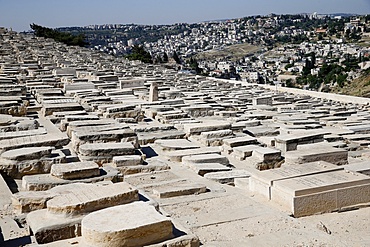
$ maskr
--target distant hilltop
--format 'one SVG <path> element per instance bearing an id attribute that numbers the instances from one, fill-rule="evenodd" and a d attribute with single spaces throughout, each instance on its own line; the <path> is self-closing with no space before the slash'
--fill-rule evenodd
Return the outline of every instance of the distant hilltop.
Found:
<path id="1" fill-rule="evenodd" d="M 359 14 L 349 13 L 336 13 L 326 14 L 316 13 L 319 16 L 326 16 L 331 17 L 340 16 L 344 18 L 355 16 L 359 16 Z M 209 20 L 203 21 L 200 23 L 224 22 L 232 20 L 237 19 L 247 18 L 249 16 L 245 16 L 247 17 L 235 18 L 220 19 L 214 20 Z M 315 13 L 300 13 L 298 14 L 293 14 L 291 15 L 296 15 L 309 16 L 315 14 Z M 280 14 L 270 13 L 272 14 L 264 15 L 252 15 L 255 16 L 260 16 L 281 15 L 290 15 L 288 14 Z"/>

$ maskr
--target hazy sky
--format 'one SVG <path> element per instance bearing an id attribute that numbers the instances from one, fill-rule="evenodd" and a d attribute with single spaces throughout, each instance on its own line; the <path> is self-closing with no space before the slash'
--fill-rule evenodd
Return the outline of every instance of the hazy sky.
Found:
<path id="1" fill-rule="evenodd" d="M 83 26 L 93 24 L 125 24 L 129 23 L 144 24 L 171 24 L 181 22 L 193 23 L 202 21 L 223 19 L 243 17 L 253 15 L 265 15 L 270 13 L 283 14 L 306 13 L 318 12 L 319 13 L 347 13 L 370 14 L 370 0 L 251 0 L 185 0 L 181 1 L 175 0 L 96 0 L 0 0 L 0 26 L 6 27 L 18 31 L 29 30 L 29 23 L 35 23 L 44 26 L 50 27 Z"/>

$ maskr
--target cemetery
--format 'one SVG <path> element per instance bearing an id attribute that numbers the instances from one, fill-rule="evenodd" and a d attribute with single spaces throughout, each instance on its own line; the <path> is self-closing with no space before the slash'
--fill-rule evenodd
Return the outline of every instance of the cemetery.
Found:
<path id="1" fill-rule="evenodd" d="M 370 100 L 344 97 L 296 90 L 292 92 L 265 85 L 179 73 L 173 69 L 126 60 L 83 48 L 75 48 L 41 38 L 26 36 L 10 31 L 0 33 L 0 172 L 0 246 L 99 246 L 158 246 L 186 247 L 209 246 L 369 246 L 370 186 Z M 332 233 L 322 230 L 323 223 Z"/>

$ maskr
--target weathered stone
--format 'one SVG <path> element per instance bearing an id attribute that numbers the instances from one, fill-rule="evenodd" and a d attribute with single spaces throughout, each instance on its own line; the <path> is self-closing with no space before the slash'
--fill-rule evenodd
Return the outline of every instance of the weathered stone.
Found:
<path id="1" fill-rule="evenodd" d="M 217 121 L 215 121 L 213 122 L 196 123 L 192 124 L 184 124 L 184 130 L 188 136 L 189 135 L 199 134 L 202 132 L 212 131 L 229 129 L 231 128 L 231 124 L 227 122 Z"/>
<path id="2" fill-rule="evenodd" d="M 201 184 L 197 184 L 188 182 L 178 182 L 174 184 L 173 184 L 158 186 L 157 187 L 153 189 L 153 193 L 156 197 L 163 198 L 178 197 L 176 196 L 192 195 L 196 194 L 205 193 L 207 189 L 205 185 Z"/>
<path id="3" fill-rule="evenodd" d="M 229 163 L 229 159 L 228 161 L 227 157 L 217 154 L 201 154 L 199 155 L 195 155 L 187 156 L 182 159 L 182 162 L 186 164 L 191 163 L 217 163 L 225 165 L 228 165 Z"/>
<path id="4" fill-rule="evenodd" d="M 154 143 L 156 140 L 169 139 L 183 139 L 185 135 L 186 134 L 182 131 L 176 130 L 170 129 L 172 130 L 161 131 L 163 130 L 157 131 L 153 131 L 148 133 L 146 132 L 142 133 L 144 132 L 137 133 L 138 137 L 138 141 L 140 145 L 146 145 L 150 143 Z"/>
<path id="5" fill-rule="evenodd" d="M 50 216 L 47 211 L 47 209 L 42 209 L 31 212 L 27 215 L 26 220 L 38 244 L 44 244 L 60 240 L 65 239 L 76 237 L 81 235 L 81 224 L 82 216 L 72 218 L 56 217 Z"/>
<path id="6" fill-rule="evenodd" d="M 358 172 L 362 174 L 369 175 L 370 177 L 370 163 L 367 161 L 363 161 L 363 162 L 348 164 L 349 165 L 344 165 L 343 168 L 348 171 L 354 172 Z"/>
<path id="7" fill-rule="evenodd" d="M 133 145 L 130 143 L 124 142 L 126 143 L 101 143 L 91 144 L 89 143 L 81 145 L 79 149 L 80 150 L 80 154 L 86 156 L 104 156 L 108 155 L 115 156 L 126 155 L 130 155 L 134 154 L 135 149 Z"/>
<path id="8" fill-rule="evenodd" d="M 137 155 L 126 155 L 124 156 L 114 156 L 113 159 L 113 164 L 115 167 L 130 166 L 136 166 L 142 164 L 143 161 L 141 156 Z"/>
<path id="9" fill-rule="evenodd" d="M 88 213 L 97 210 L 121 204 L 125 204 L 134 201 L 138 200 L 138 191 L 127 183 L 123 182 L 104 186 L 96 186 L 88 184 L 76 184 L 74 189 L 68 193 L 62 194 L 53 198 L 47 202 L 47 209 L 48 213 L 69 216 L 79 215 Z"/>
<path id="10" fill-rule="evenodd" d="M 59 150 L 55 150 L 51 147 L 36 147 L 34 148 L 23 148 L 11 150 L 7 151 L 2 154 L 5 157 L 0 157 L 0 170 L 4 173 L 13 178 L 21 178 L 26 175 L 49 173 L 52 165 L 56 163 L 66 162 L 65 161 L 66 156 Z"/>
<path id="11" fill-rule="evenodd" d="M 197 149 L 180 150 L 169 152 L 166 154 L 170 159 L 172 161 L 182 162 L 183 157 L 195 155 L 208 154 L 221 154 L 221 151 L 219 147 L 206 147 Z"/>
<path id="12" fill-rule="evenodd" d="M 98 176 L 87 178 L 78 179 L 70 180 L 63 179 L 53 176 L 50 174 L 45 174 L 29 175 L 23 176 L 22 181 L 22 189 L 28 191 L 45 191 L 57 186 L 62 185 L 77 183 L 94 183 L 104 181 L 111 181 L 116 182 L 120 180 L 118 175 L 119 171 L 109 166 L 100 168 L 100 175 Z"/>
<path id="13" fill-rule="evenodd" d="M 255 149 L 254 149 L 252 154 L 252 158 L 253 157 L 265 163 L 272 163 L 281 161 L 281 154 L 280 150 L 273 149 L 269 148 L 259 147 Z"/>
<path id="14" fill-rule="evenodd" d="M 203 176 L 209 173 L 219 172 L 224 171 L 230 171 L 231 169 L 231 168 L 221 164 L 217 163 L 191 163 L 187 165 L 198 174 L 198 175 Z"/>
<path id="15" fill-rule="evenodd" d="M 253 156 L 252 155 L 254 150 L 258 148 L 260 148 L 260 146 L 252 145 L 248 145 L 246 146 L 242 146 L 234 147 L 232 150 L 232 156 L 238 159 L 239 160 L 243 160 L 247 157 Z"/>
<path id="16" fill-rule="evenodd" d="M 168 164 L 164 163 L 153 163 L 155 164 L 150 163 L 150 164 L 141 165 L 127 166 L 123 166 L 117 167 L 121 174 L 126 175 L 141 173 L 150 173 L 159 171 L 163 171 L 171 169 L 171 168 Z"/>
<path id="17" fill-rule="evenodd" d="M 13 209 L 16 214 L 28 213 L 29 212 L 46 208 L 46 202 L 55 196 L 55 194 L 49 192 L 41 191 L 22 191 L 12 195 L 12 203 Z"/>
<path id="18" fill-rule="evenodd" d="M 100 174 L 99 166 L 96 163 L 92 162 L 74 162 L 76 163 L 60 164 L 54 164 L 51 168 L 51 175 L 63 179 L 69 179 L 67 180 L 76 179 L 80 179 L 92 177 L 101 175 Z"/>
<path id="19" fill-rule="evenodd" d="M 297 146 L 299 145 L 312 143 L 323 142 L 324 140 L 324 135 L 328 133 L 308 133 L 306 134 L 302 134 L 298 135 L 296 134 L 280 135 L 276 137 L 275 136 L 276 148 L 280 149 L 283 153 L 289 152 L 287 151 L 297 150 Z"/>
<path id="20" fill-rule="evenodd" d="M 83 240 L 86 244 L 98 247 L 144 246 L 145 245 L 156 243 L 172 238 L 172 225 L 171 220 L 158 213 L 153 206 L 143 202 L 136 202 L 125 205 L 117 206 L 101 210 L 90 214 L 84 217 L 82 221 L 82 234 Z"/>
<path id="21" fill-rule="evenodd" d="M 249 145 L 253 144 L 257 144 L 258 143 L 257 139 L 247 135 L 242 137 L 237 137 L 228 139 L 224 139 L 223 141 L 224 145 L 231 147 L 231 148 L 236 147 Z"/>
<path id="22" fill-rule="evenodd" d="M 156 140 L 154 143 L 160 147 L 163 151 L 170 151 L 177 150 L 192 149 L 199 148 L 199 146 L 185 139 L 169 139 L 167 140 Z"/>
<path id="23" fill-rule="evenodd" d="M 212 172 L 211 172 L 204 175 L 205 178 L 224 184 L 227 184 L 234 185 L 234 180 L 243 178 L 244 179 L 248 179 L 248 181 L 250 176 L 251 176 L 249 172 L 242 170 L 232 170 L 228 171 Z"/>
<path id="24" fill-rule="evenodd" d="M 0 158 L 10 160 L 22 161 L 25 160 L 39 159 L 45 156 L 47 156 L 51 154 L 52 150 L 56 149 L 53 147 L 25 147 L 27 148 L 23 148 L 11 150 L 5 152 L 0 155 Z"/>
<path id="25" fill-rule="evenodd" d="M 310 144 L 302 145 L 298 146 L 298 150 L 290 151 L 285 154 L 285 163 L 291 165 L 296 164 L 307 163 L 317 161 L 325 161 L 334 164 L 339 165 L 343 165 L 348 163 L 348 151 L 344 149 L 339 148 L 335 148 L 327 144 L 323 144 L 317 143 L 319 144 Z"/>

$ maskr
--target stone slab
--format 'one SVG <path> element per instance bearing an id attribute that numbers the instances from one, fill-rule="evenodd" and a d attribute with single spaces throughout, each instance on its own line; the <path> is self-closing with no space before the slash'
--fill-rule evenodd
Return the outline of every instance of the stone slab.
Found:
<path id="1" fill-rule="evenodd" d="M 257 144 L 258 142 L 256 138 L 246 135 L 247 136 L 239 137 L 238 137 L 226 139 L 223 140 L 224 145 L 228 146 L 232 148 L 235 147 L 244 146 L 252 144 Z"/>
<path id="2" fill-rule="evenodd" d="M 54 216 L 48 214 L 47 209 L 41 209 L 43 210 L 38 210 L 28 213 L 26 220 L 38 244 L 45 244 L 56 241 L 71 238 L 76 237 L 81 235 L 81 223 L 82 217 L 67 218 Z"/>
<path id="3" fill-rule="evenodd" d="M 231 150 L 233 150 L 232 155 L 233 156 L 236 158 L 240 159 L 238 160 L 243 160 L 247 157 L 253 156 L 252 155 L 254 150 L 258 148 L 260 148 L 260 146 L 254 145 L 247 145 L 245 146 L 241 146 L 235 147 Z"/>
<path id="4" fill-rule="evenodd" d="M 219 172 L 213 172 L 205 174 L 204 177 L 210 180 L 218 182 L 224 184 L 234 185 L 234 180 L 237 179 L 250 179 L 248 178 L 252 175 L 247 171 L 243 170 L 235 170 L 234 168 L 234 170 Z"/>
<path id="5" fill-rule="evenodd" d="M 231 129 L 231 124 L 227 122 L 221 121 L 211 121 L 209 122 L 197 123 L 185 124 L 184 123 L 183 128 L 187 135 L 190 135 L 199 134 L 202 132 L 213 131 L 220 130 Z"/>
<path id="6" fill-rule="evenodd" d="M 47 202 L 47 210 L 49 214 L 54 214 L 67 216 L 69 217 L 84 214 L 101 209 L 117 205 L 124 204 L 138 200 L 138 190 L 125 182 L 118 183 L 104 186 L 97 186 L 90 184 L 76 184 L 74 189 L 68 193 L 62 194 L 53 198 Z"/>
<path id="7" fill-rule="evenodd" d="M 324 135 L 329 134 L 331 133 L 323 133 L 321 132 L 317 133 L 307 132 L 309 133 L 298 134 L 294 134 L 280 135 L 276 137 L 275 138 L 276 147 L 282 151 L 284 153 L 289 152 L 287 151 L 297 150 L 297 146 L 300 145 L 304 144 L 315 143 L 324 141 Z"/>
<path id="8" fill-rule="evenodd" d="M 198 184 L 185 181 L 183 182 L 179 182 L 172 184 L 165 185 L 159 186 L 153 189 L 153 195 L 159 198 L 168 198 L 180 196 L 191 195 L 196 195 L 201 193 L 205 193 L 207 190 L 206 186 L 202 184 Z"/>
<path id="9" fill-rule="evenodd" d="M 163 151 L 170 151 L 179 150 L 192 149 L 199 148 L 199 145 L 196 144 L 189 141 L 185 139 L 168 139 L 166 140 L 156 140 L 154 143 L 160 147 Z"/>
<path id="10" fill-rule="evenodd" d="M 168 164 L 164 163 L 153 163 L 155 164 L 150 163 L 148 164 L 143 165 L 127 166 L 123 166 L 117 167 L 121 174 L 126 175 L 141 173 L 151 173 L 155 172 L 162 171 L 170 170 L 171 168 Z"/>
<path id="11" fill-rule="evenodd" d="M 70 180 L 75 179 L 80 179 L 98 176 L 100 175 L 99 165 L 94 162 L 72 162 L 74 163 L 58 164 L 54 164 L 51 168 L 51 175 L 62 179 L 66 179 Z"/>
<path id="12" fill-rule="evenodd" d="M 344 165 L 348 163 L 348 151 L 344 149 L 340 148 L 335 148 L 328 144 L 322 143 L 324 144 L 319 143 L 315 144 L 300 145 L 297 150 L 285 153 L 285 163 L 290 165 L 294 164 L 307 163 L 317 161 L 324 161 L 338 165 Z"/>
<path id="13" fill-rule="evenodd" d="M 43 156 L 47 156 L 51 154 L 52 150 L 56 149 L 53 147 L 25 147 L 27 148 L 22 148 L 11 150 L 5 152 L 0 155 L 0 158 L 4 159 L 21 161 L 24 160 L 39 159 L 43 157 Z"/>
<path id="14" fill-rule="evenodd" d="M 100 168 L 100 176 L 93 177 L 81 179 L 69 180 L 63 179 L 53 176 L 49 174 L 27 175 L 22 178 L 22 190 L 29 191 L 44 191 L 60 185 L 70 184 L 75 183 L 94 183 L 102 181 L 111 181 L 115 182 L 119 180 L 118 175 L 119 171 L 109 166 Z"/>
<path id="15" fill-rule="evenodd" d="M 135 151 L 135 150 L 134 146 L 130 143 L 126 142 L 122 143 L 123 142 L 119 143 L 94 143 L 92 144 L 88 143 L 81 145 L 79 149 L 81 155 L 90 156 L 105 156 L 108 154 L 112 156 L 129 155 L 133 155 Z"/>
<path id="16" fill-rule="evenodd" d="M 161 130 L 148 132 L 141 132 L 137 133 L 139 145 L 146 145 L 150 143 L 154 143 L 156 140 L 171 139 L 183 139 L 185 136 L 185 132 L 174 129 L 169 129 L 171 130 L 164 130 L 166 131 Z"/>
<path id="17" fill-rule="evenodd" d="M 82 221 L 82 237 L 84 242 L 89 245 L 99 247 L 118 247 L 125 246 L 129 247 L 142 246 L 160 242 L 172 238 L 172 223 L 170 219 L 157 212 L 153 206 L 143 202 L 136 202 L 128 204 L 112 207 L 92 213 L 84 217 Z"/>
<path id="18" fill-rule="evenodd" d="M 195 155 L 208 154 L 221 154 L 221 151 L 219 147 L 203 147 L 198 149 L 180 150 L 169 152 L 166 154 L 170 159 L 172 161 L 182 162 L 183 157 Z"/>
<path id="19" fill-rule="evenodd" d="M 2 153 L 9 150 L 30 147 L 37 147 L 44 146 L 61 147 L 67 145 L 70 141 L 68 137 L 64 136 L 57 136 L 52 134 L 48 134 L 46 135 L 41 135 L 15 138 L 7 140 L 1 140 L 0 143 L 0 153 Z"/>
<path id="20" fill-rule="evenodd" d="M 20 192 L 13 194 L 11 198 L 14 213 L 19 214 L 25 213 L 46 208 L 46 202 L 55 196 L 55 194 L 48 191 L 20 191 Z"/>
<path id="21" fill-rule="evenodd" d="M 224 171 L 229 171 L 233 168 L 231 168 L 219 163 L 191 163 L 187 165 L 198 174 L 198 175 L 203 176 L 209 173 L 219 172 Z"/>
<path id="22" fill-rule="evenodd" d="M 216 154 L 198 154 L 200 155 L 195 155 L 187 156 L 182 159 L 182 163 L 188 164 L 195 163 L 217 163 L 225 165 L 229 165 L 229 161 L 227 157 L 222 155 Z"/>
<path id="23" fill-rule="evenodd" d="M 36 128 L 38 129 L 34 129 L 19 131 L 1 132 L 0 133 L 0 140 L 10 139 L 20 137 L 30 136 L 37 135 L 43 135 L 47 134 L 47 133 L 46 129 L 42 128 Z"/>
<path id="24" fill-rule="evenodd" d="M 124 156 L 114 156 L 113 159 L 113 165 L 114 167 L 131 166 L 136 166 L 142 164 L 143 160 L 141 156 L 139 155 L 126 155 Z"/>
<path id="25" fill-rule="evenodd" d="M 271 136 L 276 136 L 280 134 L 279 129 L 270 127 L 262 126 L 257 126 L 255 127 L 248 127 L 244 129 L 243 128 L 243 133 L 247 134 L 254 137 Z"/>
<path id="26" fill-rule="evenodd" d="M 281 151 L 276 149 L 269 148 L 263 147 L 259 147 L 255 149 L 254 149 L 252 154 L 252 158 L 253 157 L 257 159 L 266 163 L 274 162 L 276 161 L 280 161 L 281 157 Z"/>
<path id="27" fill-rule="evenodd" d="M 360 172 L 358 173 L 364 174 L 370 176 L 370 162 L 368 161 L 363 161 L 363 162 L 348 164 L 349 165 L 344 165 L 343 168 L 348 171 L 355 172 Z"/>

